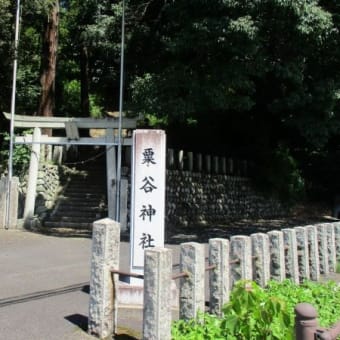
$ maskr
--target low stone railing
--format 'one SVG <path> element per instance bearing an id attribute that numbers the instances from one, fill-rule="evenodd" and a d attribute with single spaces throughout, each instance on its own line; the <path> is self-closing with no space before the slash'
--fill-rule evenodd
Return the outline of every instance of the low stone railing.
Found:
<path id="1" fill-rule="evenodd" d="M 144 274 L 144 318 L 143 339 L 170 339 L 171 319 L 171 280 L 179 277 L 179 313 L 181 319 L 194 318 L 199 310 L 205 311 L 205 273 L 209 272 L 210 312 L 219 315 L 222 311 L 222 306 L 228 302 L 231 289 L 236 282 L 242 279 L 253 280 L 264 287 L 270 279 L 281 281 L 288 278 L 297 284 L 305 279 L 320 280 L 320 274 L 327 274 L 336 270 L 336 264 L 340 257 L 340 222 L 335 222 L 271 231 L 267 233 L 256 233 L 249 236 L 234 236 L 229 239 L 210 239 L 208 246 L 209 259 L 205 258 L 205 245 L 193 242 L 180 244 L 180 273 L 172 274 L 172 251 L 164 248 L 150 248 L 145 251 Z M 115 322 L 118 311 L 117 306 L 119 262 L 119 224 L 109 219 L 94 222 L 90 299 L 89 332 L 100 337 L 107 337 L 115 331 Z"/>
<path id="2" fill-rule="evenodd" d="M 317 319 L 318 315 L 316 309 L 311 305 L 307 303 L 299 303 L 295 308 L 295 340 L 313 340 L 317 339 L 324 340 L 335 340 L 339 338 L 340 332 L 340 320 L 333 325 L 327 328 L 323 328 L 319 326 Z"/>

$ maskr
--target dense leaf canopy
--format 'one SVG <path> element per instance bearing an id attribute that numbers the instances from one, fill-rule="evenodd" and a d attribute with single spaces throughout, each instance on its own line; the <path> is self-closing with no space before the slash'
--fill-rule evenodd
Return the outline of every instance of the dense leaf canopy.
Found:
<path id="1" fill-rule="evenodd" d="M 124 109 L 144 118 L 144 125 L 160 126 L 168 130 L 170 144 L 179 147 L 233 155 L 258 161 L 282 153 L 308 164 L 311 155 L 317 160 L 335 150 L 339 142 L 340 116 L 339 100 L 340 96 L 340 49 L 339 44 L 340 6 L 337 1 L 309 0 L 185 0 L 126 0 L 126 30 L 124 94 Z M 57 65 L 55 115 L 91 115 L 96 117 L 118 108 L 119 73 L 122 3 L 118 1 L 76 0 L 60 1 L 60 18 Z M 33 114 L 39 104 L 42 51 L 41 44 L 45 21 L 55 1 L 36 0 L 23 2 L 20 41 L 17 103 L 19 113 Z M 11 83 L 11 65 L 14 28 L 14 6 L 9 0 L 0 0 L 0 19 L 2 29 L 0 33 L 1 80 L 0 109 L 8 111 Z"/>

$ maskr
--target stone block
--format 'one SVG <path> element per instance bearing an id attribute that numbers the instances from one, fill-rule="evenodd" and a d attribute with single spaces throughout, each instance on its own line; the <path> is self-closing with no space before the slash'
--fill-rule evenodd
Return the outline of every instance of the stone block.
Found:
<path id="1" fill-rule="evenodd" d="M 205 308 L 205 261 L 204 246 L 205 245 L 193 242 L 190 242 L 181 244 L 180 253 L 180 271 L 188 274 L 188 277 L 182 278 L 180 280 L 180 319 L 188 320 L 196 317 L 198 311 L 204 312 Z"/>
<path id="2" fill-rule="evenodd" d="M 216 267 L 210 271 L 209 279 L 210 295 L 210 313 L 220 316 L 222 315 L 222 307 L 229 301 L 230 289 L 229 257 L 229 240 L 225 239 L 220 239 L 217 238 L 209 240 L 209 264 Z"/>
<path id="3" fill-rule="evenodd" d="M 270 247 L 270 271 L 271 279 L 281 282 L 286 278 L 285 263 L 285 258 L 284 243 L 283 232 L 275 230 L 267 233 L 269 237 Z"/>
<path id="4" fill-rule="evenodd" d="M 108 218 L 94 222 L 93 227 L 91 266 L 90 289 L 89 309 L 88 330 L 90 334 L 97 336 L 101 338 L 111 337 L 116 330 L 117 306 L 117 299 L 118 279 L 117 275 L 112 275 L 111 271 L 115 269 L 119 269 L 119 255 L 120 233 L 120 224 Z"/>
<path id="5" fill-rule="evenodd" d="M 153 248 L 145 251 L 144 264 L 144 300 L 143 323 L 143 339 L 158 340 L 158 339 L 171 340 L 171 286 L 172 264 L 172 254 L 171 250 L 163 248 Z"/>
<path id="6" fill-rule="evenodd" d="M 270 258 L 269 235 L 262 233 L 256 233 L 251 235 L 252 247 L 252 254 L 253 276 L 253 280 L 263 287 L 267 285 L 267 284 L 270 279 Z"/>

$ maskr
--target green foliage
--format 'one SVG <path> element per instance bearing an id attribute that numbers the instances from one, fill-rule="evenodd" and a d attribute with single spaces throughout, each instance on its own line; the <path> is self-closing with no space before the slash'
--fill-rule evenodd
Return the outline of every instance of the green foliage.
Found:
<path id="1" fill-rule="evenodd" d="M 103 108 L 100 104 L 100 99 L 95 95 L 91 95 L 89 96 L 90 104 L 90 116 L 93 118 L 102 118 L 103 116 Z"/>
<path id="2" fill-rule="evenodd" d="M 340 129 L 340 74 L 340 41 L 339 37 L 340 7 L 335 1 L 313 0 L 257 0 L 251 1 L 231 0 L 215 1 L 197 0 L 175 1 L 152 1 L 126 0 L 124 110 L 144 115 L 144 120 L 150 126 L 174 129 L 176 142 L 194 145 L 195 149 L 249 159 L 261 164 L 261 155 L 268 151 L 271 162 L 268 166 L 267 186 L 273 185 L 272 191 L 284 192 L 283 197 L 296 198 L 304 185 L 295 160 L 298 151 L 307 153 L 328 151 L 330 141 L 336 145 Z M 66 0 L 60 2 L 60 21 L 56 85 L 56 115 L 69 115 L 88 114 L 88 99 L 92 117 L 100 117 L 103 110 L 114 111 L 118 109 L 120 63 L 122 1 Z M 23 2 L 19 49 L 17 93 L 17 114 L 32 114 L 37 111 L 39 101 L 42 39 L 48 13 L 56 0 L 34 0 Z M 0 0 L 0 85 L 0 110 L 9 111 L 13 53 L 15 1 Z M 281 142 L 294 151 L 294 159 L 288 154 L 274 149 Z M 190 124 L 190 132 L 178 137 L 179 127 L 185 131 Z M 283 184 L 287 179 L 289 185 L 286 190 Z"/>
<path id="3" fill-rule="evenodd" d="M 9 111 L 10 101 L 10 97 L 11 81 L 10 83 L 12 72 L 11 73 L 12 57 L 12 22 L 13 18 L 11 1 L 7 0 L 0 0 L 0 28 L 1 26 L 0 35 L 0 80 L 1 87 L 0 96 L 0 110 L 5 110 Z"/>
<path id="4" fill-rule="evenodd" d="M 273 153 L 265 154 L 260 165 L 259 164 L 258 169 L 255 174 L 254 179 L 260 189 L 269 194 L 274 195 L 282 199 L 286 203 L 293 203 L 304 198 L 305 186 L 303 177 L 296 161 L 291 154 L 290 150 L 286 147 L 280 145 Z"/>
<path id="5" fill-rule="evenodd" d="M 79 116 L 80 106 L 80 82 L 74 79 L 70 81 L 66 81 L 64 84 L 63 94 L 64 98 L 63 105 L 64 106 L 63 110 L 65 115 L 70 116 Z"/>
<path id="6" fill-rule="evenodd" d="M 19 177 L 25 176 L 27 170 L 28 170 L 31 152 L 30 148 L 26 145 L 20 144 L 15 144 L 13 148 L 12 163 L 13 161 L 13 174 Z M 7 167 L 9 156 L 9 146 L 10 138 L 9 133 L 5 132 L 0 134 L 3 139 L 3 143 L 2 148 L 0 152 L 0 160 L 3 168 L 6 169 Z M 31 133 L 31 130 L 27 130 L 23 133 L 26 134 Z"/>
<path id="7" fill-rule="evenodd" d="M 220 340 L 225 339 L 222 335 L 221 324 L 221 320 L 214 315 L 199 313 L 197 319 L 187 320 L 180 320 L 174 323 L 172 329 L 172 339 L 177 340 L 208 340 L 206 339 L 215 340 Z"/>
<path id="8" fill-rule="evenodd" d="M 230 303 L 225 306 L 224 311 L 224 319 L 221 326 L 224 330 L 224 334 L 231 339 L 283 339 L 293 339 L 292 329 L 294 324 L 290 321 L 288 310 L 284 302 L 280 299 L 274 296 L 270 296 L 261 288 L 253 282 L 241 282 L 235 286 L 231 294 Z"/>
<path id="9" fill-rule="evenodd" d="M 335 282 L 319 283 L 307 281 L 300 285 L 296 285 L 289 280 L 281 282 L 271 281 L 266 289 L 259 287 L 256 283 L 248 281 L 240 281 L 233 289 L 230 297 L 230 301 L 223 309 L 224 315 L 220 318 L 207 314 L 199 314 L 196 319 L 187 321 L 181 320 L 174 323 L 172 329 L 172 339 L 176 340 L 195 339 L 202 339 L 253 340 L 285 340 L 294 339 L 294 309 L 297 304 L 303 302 L 311 303 L 318 311 L 320 324 L 325 327 L 331 325 L 340 318 L 340 288 Z"/>
<path id="10" fill-rule="evenodd" d="M 296 285 L 289 280 L 286 280 L 281 283 L 273 281 L 270 282 L 266 290 L 270 296 L 274 296 L 285 301 L 286 304 L 289 311 L 291 322 L 294 322 L 294 311 L 295 305 L 302 302 L 306 302 L 312 304 L 318 312 L 318 318 L 319 322 L 322 327 L 327 327 L 338 321 L 340 317 L 340 288 L 338 284 L 333 281 L 329 281 L 325 283 L 319 283 L 310 281 L 306 281 L 300 285 Z"/>

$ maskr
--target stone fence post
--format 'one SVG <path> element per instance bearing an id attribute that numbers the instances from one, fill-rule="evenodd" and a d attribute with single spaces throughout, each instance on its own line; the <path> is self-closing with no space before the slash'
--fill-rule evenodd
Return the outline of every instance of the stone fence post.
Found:
<path id="1" fill-rule="evenodd" d="M 143 322 L 143 339 L 156 340 L 160 339 L 169 340 L 171 339 L 171 298 L 172 252 L 170 249 L 162 248 L 151 248 L 145 251 L 144 264 L 144 299 Z"/>
<path id="2" fill-rule="evenodd" d="M 4 177 L 0 179 L 0 229 L 2 228 L 13 229 L 17 228 L 18 208 L 18 204 L 19 194 L 18 189 L 19 185 L 19 181 L 17 177 L 12 177 L 11 182 L 12 183 L 8 183 L 8 177 Z M 6 216 L 8 212 L 9 216 Z"/>
<path id="3" fill-rule="evenodd" d="M 247 236 L 232 236 L 230 240 L 230 262 L 231 282 L 232 286 L 238 281 L 242 279 L 248 280 L 252 280 L 253 276 L 252 271 L 252 259 L 251 238 Z"/>
<path id="4" fill-rule="evenodd" d="M 178 170 L 184 170 L 184 152 L 183 150 L 179 150 L 178 153 Z"/>
<path id="5" fill-rule="evenodd" d="M 188 162 L 187 160 L 188 166 L 187 170 L 190 172 L 192 172 L 194 168 L 194 157 L 193 152 L 188 152 L 187 154 Z"/>
<path id="6" fill-rule="evenodd" d="M 334 228 L 335 238 L 336 256 L 336 260 L 339 261 L 340 261 L 340 222 L 335 222 L 334 224 L 333 222 Z"/>
<path id="7" fill-rule="evenodd" d="M 329 271 L 332 272 L 336 272 L 336 267 L 337 263 L 336 258 L 336 252 L 335 233 L 335 229 L 333 224 L 327 224 L 326 229 L 327 238 L 327 242 L 328 248 L 327 246 L 328 255 Z"/>
<path id="8" fill-rule="evenodd" d="M 202 154 L 200 153 L 199 152 L 196 156 L 196 171 L 200 173 L 201 171 L 202 173 L 202 166 L 203 168 L 202 162 L 203 164 L 202 158 Z"/>
<path id="9" fill-rule="evenodd" d="M 210 272 L 209 278 L 210 294 L 210 313 L 220 316 L 222 315 L 222 307 L 229 301 L 230 291 L 230 284 L 229 261 L 229 240 L 216 238 L 209 240 L 209 262 L 210 266 L 216 266 Z"/>
<path id="10" fill-rule="evenodd" d="M 298 255 L 299 280 L 301 282 L 306 279 L 310 279 L 310 256 L 309 252 L 308 239 L 307 228 L 305 227 L 296 227 L 295 229 L 297 245 Z"/>
<path id="11" fill-rule="evenodd" d="M 204 245 L 195 242 L 181 243 L 180 254 L 180 271 L 188 274 L 188 277 L 182 278 L 180 280 L 180 319 L 188 320 L 189 319 L 196 318 L 198 311 L 204 312 L 205 308 L 205 262 Z"/>
<path id="12" fill-rule="evenodd" d="M 285 259 L 285 263 L 286 277 L 291 279 L 293 283 L 299 284 L 299 268 L 298 264 L 297 243 L 296 234 L 295 229 L 287 228 L 282 230 L 284 239 Z"/>
<path id="13" fill-rule="evenodd" d="M 221 172 L 224 176 L 227 172 L 227 166 L 226 157 L 222 157 L 221 160 Z"/>
<path id="14" fill-rule="evenodd" d="M 211 155 L 205 155 L 205 170 L 208 174 L 211 173 Z"/>
<path id="15" fill-rule="evenodd" d="M 217 156 L 213 156 L 213 172 L 214 174 L 218 174 L 219 172 L 219 157 Z"/>
<path id="16" fill-rule="evenodd" d="M 270 244 L 270 260 L 271 258 L 270 267 L 270 271 L 271 279 L 281 282 L 286 278 L 285 263 L 285 256 L 284 243 L 283 232 L 275 230 L 268 233 Z"/>
<path id="17" fill-rule="evenodd" d="M 327 231 L 326 224 L 322 223 L 322 224 L 317 225 L 317 230 L 319 249 L 319 258 L 320 270 L 321 274 L 325 274 L 325 275 L 329 274 L 329 257 L 328 253 L 327 236 Z"/>
<path id="18" fill-rule="evenodd" d="M 318 236 L 317 227 L 314 225 L 310 225 L 304 228 L 308 229 L 307 230 L 307 236 L 309 247 L 310 269 L 310 276 L 311 280 L 318 281 L 319 281 L 320 277 L 320 266 L 319 253 L 318 240 Z"/>
<path id="19" fill-rule="evenodd" d="M 174 169 L 175 167 L 175 161 L 174 150 L 172 149 L 168 149 L 167 152 L 167 162 L 168 162 L 167 164 L 169 169 Z"/>
<path id="20" fill-rule="evenodd" d="M 267 285 L 267 284 L 270 279 L 270 258 L 269 253 L 270 255 L 269 239 L 268 235 L 263 233 L 255 233 L 251 235 L 252 247 L 252 251 L 253 259 L 252 257 L 253 273 L 253 280 L 263 287 Z"/>
<path id="21" fill-rule="evenodd" d="M 116 330 L 117 316 L 117 305 L 118 279 L 117 275 L 112 275 L 111 270 L 119 270 L 120 224 L 108 218 L 93 222 L 93 229 L 91 265 L 90 290 L 88 327 L 89 333 L 100 338 L 112 337 Z"/>

